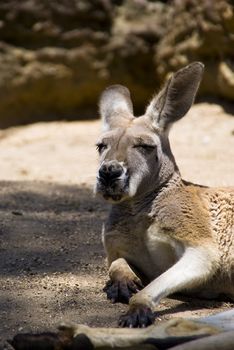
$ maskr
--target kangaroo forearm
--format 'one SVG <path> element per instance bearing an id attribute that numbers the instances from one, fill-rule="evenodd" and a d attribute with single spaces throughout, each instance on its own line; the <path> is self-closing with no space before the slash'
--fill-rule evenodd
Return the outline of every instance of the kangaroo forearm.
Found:
<path id="1" fill-rule="evenodd" d="M 197 287 L 210 278 L 215 272 L 214 268 L 215 262 L 209 253 L 208 248 L 193 248 L 189 247 L 185 252 L 182 258 L 178 262 L 148 285 L 145 288 L 130 299 L 130 305 L 135 304 L 143 304 L 152 308 L 163 298 L 175 292 L 183 290 Z"/>

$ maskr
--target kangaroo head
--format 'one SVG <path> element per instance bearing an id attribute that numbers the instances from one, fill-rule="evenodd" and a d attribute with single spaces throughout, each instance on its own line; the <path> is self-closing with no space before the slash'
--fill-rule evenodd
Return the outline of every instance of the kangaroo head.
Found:
<path id="1" fill-rule="evenodd" d="M 103 121 L 103 133 L 97 143 L 97 148 L 100 155 L 100 166 L 98 170 L 96 188 L 96 192 L 100 194 L 105 198 L 113 202 L 117 202 L 129 199 L 140 194 L 141 195 L 157 189 L 169 180 L 177 168 L 174 158 L 171 152 L 168 137 L 168 133 L 172 124 L 184 116 L 190 108 L 193 102 L 203 74 L 203 64 L 195 62 L 176 72 L 168 81 L 163 89 L 152 100 L 146 110 L 145 115 L 138 117 L 134 117 L 132 104 L 129 91 L 126 87 L 119 85 L 114 85 L 107 88 L 102 94 L 100 100 L 100 111 Z"/>

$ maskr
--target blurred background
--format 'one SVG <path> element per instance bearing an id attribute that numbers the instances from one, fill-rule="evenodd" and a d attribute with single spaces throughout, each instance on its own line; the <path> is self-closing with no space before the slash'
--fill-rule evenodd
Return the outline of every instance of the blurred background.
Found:
<path id="1" fill-rule="evenodd" d="M 195 60 L 199 60 L 205 63 L 206 67 L 204 78 L 199 92 L 201 97 L 221 98 L 228 101 L 234 101 L 234 8 L 233 1 L 221 0 L 171 0 L 165 1 L 139 0 L 0 0 L 0 127 L 45 120 L 60 119 L 83 119 L 97 117 L 97 101 L 101 90 L 109 84 L 118 82 L 127 85 L 132 92 L 136 113 L 142 113 L 144 104 L 159 87 L 169 73 Z"/>

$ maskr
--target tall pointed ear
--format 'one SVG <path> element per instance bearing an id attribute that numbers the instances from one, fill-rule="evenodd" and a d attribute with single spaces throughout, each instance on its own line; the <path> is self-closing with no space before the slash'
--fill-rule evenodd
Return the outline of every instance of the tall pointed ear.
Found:
<path id="1" fill-rule="evenodd" d="M 99 108 L 101 116 L 103 121 L 103 125 L 104 131 L 106 131 L 117 126 L 121 123 L 121 119 L 132 118 L 133 116 L 133 107 L 131 99 L 129 90 L 125 87 L 121 85 L 111 85 L 102 92 L 99 103 Z"/>
<path id="2" fill-rule="evenodd" d="M 146 111 L 146 116 L 150 117 L 155 127 L 157 127 L 165 131 L 169 130 L 172 123 L 178 120 L 184 116 L 188 111 L 193 103 L 203 74 L 204 66 L 201 62 L 195 62 L 176 72 L 168 81 L 165 86 L 158 95 L 153 98 Z"/>

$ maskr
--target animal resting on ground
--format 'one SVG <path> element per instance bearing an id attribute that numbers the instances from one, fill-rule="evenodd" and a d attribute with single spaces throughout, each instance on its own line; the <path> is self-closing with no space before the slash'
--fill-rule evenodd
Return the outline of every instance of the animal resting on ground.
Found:
<path id="1" fill-rule="evenodd" d="M 106 284 L 105 290 L 108 298 L 114 302 L 130 303 L 128 313 L 120 317 L 119 324 L 124 327 L 143 327 L 153 323 L 155 316 L 154 309 L 161 299 L 175 292 L 184 292 L 207 298 L 214 298 L 223 294 L 234 299 L 234 188 L 211 188 L 190 183 L 182 179 L 170 147 L 168 136 L 170 128 L 174 122 L 182 118 L 189 110 L 193 102 L 202 77 L 204 66 L 199 62 L 195 62 L 176 72 L 168 81 L 163 89 L 152 100 L 146 110 L 145 116 L 133 117 L 133 109 L 129 91 L 126 87 L 119 85 L 109 86 L 102 94 L 100 100 L 100 111 L 103 121 L 103 133 L 97 143 L 97 148 L 100 154 L 100 165 L 97 177 L 96 192 L 112 203 L 108 219 L 103 230 L 103 240 L 108 259 L 110 280 Z"/>

